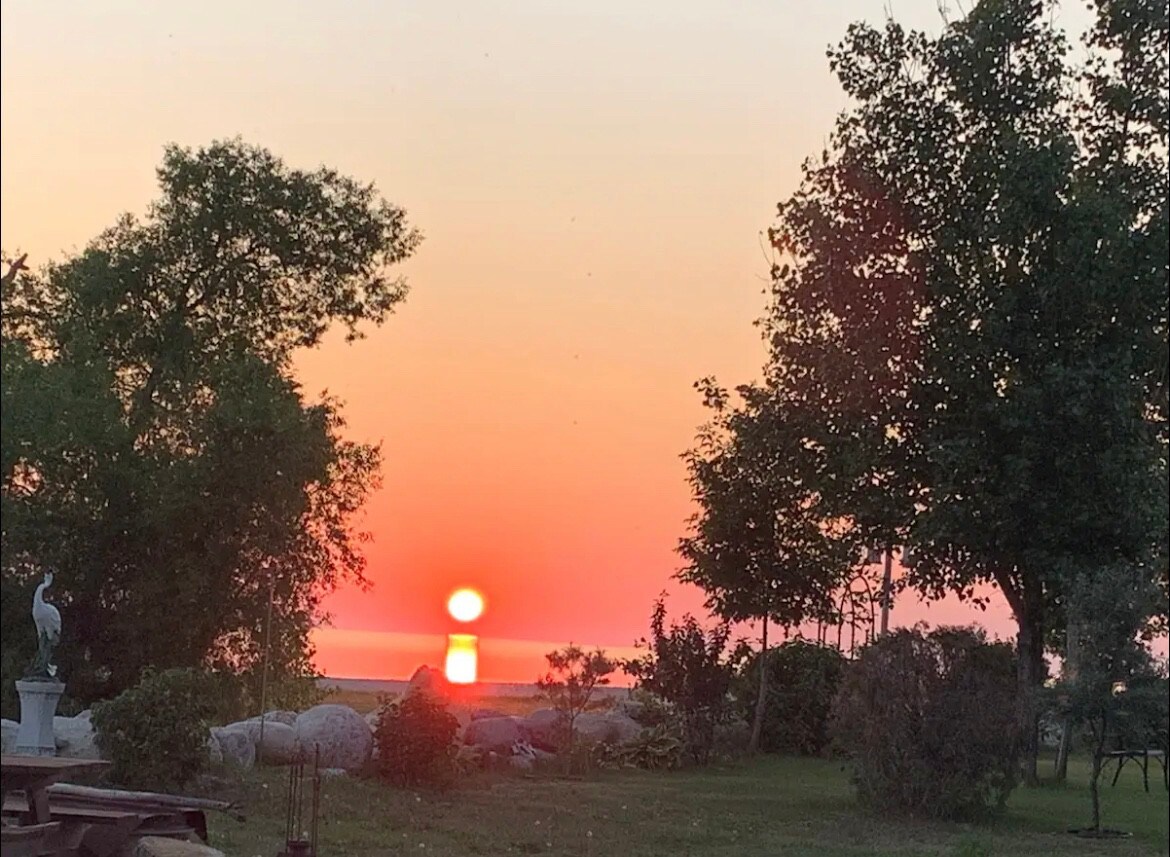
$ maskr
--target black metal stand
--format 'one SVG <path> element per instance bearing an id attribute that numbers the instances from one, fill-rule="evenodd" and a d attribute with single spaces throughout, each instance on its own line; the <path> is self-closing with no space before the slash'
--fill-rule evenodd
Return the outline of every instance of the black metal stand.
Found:
<path id="1" fill-rule="evenodd" d="M 305 763 L 302 759 L 290 767 L 286 806 L 285 848 L 276 857 L 318 857 L 318 836 L 321 784 L 321 777 L 319 761 L 319 747 L 315 748 L 312 772 L 309 829 L 305 831 L 304 818 L 304 785 Z"/>

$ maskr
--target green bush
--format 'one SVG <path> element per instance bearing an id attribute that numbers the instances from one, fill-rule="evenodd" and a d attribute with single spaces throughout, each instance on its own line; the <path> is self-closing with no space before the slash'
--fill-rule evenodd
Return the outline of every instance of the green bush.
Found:
<path id="1" fill-rule="evenodd" d="M 1017 689 L 1013 648 L 1005 644 L 987 642 L 981 630 L 943 627 L 928 634 L 919 629 L 897 631 L 866 647 L 844 677 L 832 711 L 831 732 L 841 751 L 850 759 L 859 800 L 875 810 L 944 819 L 970 819 L 1002 808 L 1015 783 Z"/>
<path id="2" fill-rule="evenodd" d="M 640 657 L 623 661 L 622 669 L 635 679 L 636 687 L 668 703 L 677 715 L 687 752 L 695 764 L 707 764 L 714 750 L 716 729 L 728 716 L 728 695 L 733 669 L 727 655 L 727 644 L 730 633 L 729 625 L 723 622 L 710 629 L 704 628 L 694 616 L 685 613 L 680 622 L 667 623 L 664 599 L 655 601 L 651 617 L 651 638 L 639 641 L 638 647 L 647 650 Z"/>
<path id="3" fill-rule="evenodd" d="M 110 777 L 115 783 L 129 787 L 159 790 L 180 787 L 205 770 L 209 762 L 208 739 L 215 708 L 215 683 L 206 674 L 190 669 L 173 669 L 161 672 L 147 671 L 137 685 L 111 700 L 94 704 L 92 718 L 99 747 L 112 764 Z"/>
<path id="4" fill-rule="evenodd" d="M 593 759 L 596 766 L 602 768 L 628 767 L 649 770 L 666 770 L 681 768 L 686 759 L 686 745 L 680 730 L 665 724 L 661 724 L 644 729 L 638 737 L 623 743 L 602 742 L 595 747 Z"/>
<path id="5" fill-rule="evenodd" d="M 454 740 L 458 725 L 455 716 L 448 711 L 445 701 L 429 693 L 415 692 L 396 700 L 383 699 L 376 727 L 377 758 L 376 763 L 378 775 L 383 779 L 396 785 L 411 786 L 425 785 L 444 786 L 455 773 L 455 761 L 453 757 Z"/>
<path id="6" fill-rule="evenodd" d="M 760 747 L 766 752 L 814 756 L 822 755 L 829 746 L 829 721 L 832 707 L 847 661 L 836 648 L 798 640 L 769 649 L 767 656 L 768 688 Z M 755 709 L 760 679 L 759 652 L 755 653 L 742 664 L 737 677 L 735 694 L 740 716 L 751 722 Z"/>

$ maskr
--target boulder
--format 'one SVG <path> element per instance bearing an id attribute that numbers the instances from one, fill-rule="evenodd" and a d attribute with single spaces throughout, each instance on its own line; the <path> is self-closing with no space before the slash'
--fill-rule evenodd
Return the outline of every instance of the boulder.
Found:
<path id="1" fill-rule="evenodd" d="M 300 754 L 295 727 L 280 722 L 264 720 L 263 725 L 257 718 L 230 724 L 221 728 L 227 731 L 236 731 L 244 733 L 257 749 L 256 758 L 265 764 L 278 765 L 289 765 L 299 760 Z"/>
<path id="2" fill-rule="evenodd" d="M 481 748 L 488 751 L 505 752 L 510 755 L 512 746 L 527 738 L 522 718 L 507 716 L 474 720 L 469 723 L 463 734 L 464 744 Z"/>
<path id="3" fill-rule="evenodd" d="M 155 836 L 144 836 L 135 843 L 131 853 L 133 857 L 225 857 L 223 852 L 203 844 Z"/>
<path id="4" fill-rule="evenodd" d="M 642 700 L 630 697 L 618 699 L 614 704 L 613 709 L 614 712 L 625 715 L 636 721 L 645 715 L 647 706 Z"/>
<path id="5" fill-rule="evenodd" d="M 284 710 L 272 710 L 262 715 L 266 725 L 273 722 L 277 722 L 289 726 L 294 726 L 298 715 L 297 712 Z M 251 721 L 259 722 L 262 716 L 256 716 L 248 719 Z"/>
<path id="6" fill-rule="evenodd" d="M 470 721 L 508 716 L 502 712 L 493 709 L 477 708 L 470 711 Z"/>
<path id="7" fill-rule="evenodd" d="M 363 718 L 369 726 L 370 730 L 373 732 L 377 730 L 380 714 L 380 709 L 375 709 L 365 714 Z"/>
<path id="8" fill-rule="evenodd" d="M 553 709 L 545 708 L 532 711 L 524 720 L 523 727 L 529 741 L 536 747 L 546 751 L 557 751 L 563 742 L 564 728 L 561 714 Z"/>
<path id="9" fill-rule="evenodd" d="M 15 746 L 16 737 L 19 727 L 17 722 L 6 719 L 0 719 L 0 741 L 2 741 L 2 753 L 9 754 Z"/>
<path id="10" fill-rule="evenodd" d="M 246 730 L 217 727 L 211 730 L 211 734 L 219 750 L 220 757 L 224 763 L 231 764 L 246 769 L 250 769 L 255 765 L 256 757 L 256 749 L 254 741 L 251 736 Z M 208 751 L 215 757 L 214 749 Z"/>
<path id="11" fill-rule="evenodd" d="M 424 665 L 416 670 L 409 682 L 406 694 L 417 693 L 427 693 L 444 698 L 450 698 L 450 686 L 445 676 L 440 670 Z"/>
<path id="12" fill-rule="evenodd" d="M 102 758 L 96 742 L 96 734 L 91 720 L 92 714 L 91 710 L 86 710 L 74 717 L 66 717 L 54 716 L 53 725 L 58 757 L 95 760 Z"/>
<path id="13" fill-rule="evenodd" d="M 584 712 L 578 715 L 574 723 L 574 729 L 577 735 L 591 741 L 621 744 L 635 739 L 641 734 L 643 727 L 627 715 L 614 711 L 607 712 Z"/>
<path id="14" fill-rule="evenodd" d="M 221 766 L 224 762 L 223 752 L 218 739 L 212 731 L 208 736 L 206 745 L 209 757 L 209 761 L 212 766 Z"/>
<path id="15" fill-rule="evenodd" d="M 317 749 L 320 753 L 320 763 L 322 767 L 340 768 L 354 770 L 363 767 L 371 758 L 374 741 L 370 727 L 364 718 L 348 706 L 336 704 L 322 704 L 314 707 L 298 715 L 295 726 L 296 736 L 305 759 L 312 760 Z"/>

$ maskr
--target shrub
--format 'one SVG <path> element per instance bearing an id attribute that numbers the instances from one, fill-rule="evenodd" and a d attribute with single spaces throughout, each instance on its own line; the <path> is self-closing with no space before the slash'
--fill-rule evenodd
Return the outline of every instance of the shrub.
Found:
<path id="1" fill-rule="evenodd" d="M 383 699 L 377 722 L 376 739 L 378 750 L 376 765 L 380 777 L 398 786 L 444 785 L 453 773 L 453 746 L 458 724 L 454 715 L 449 712 L 445 701 L 429 693 L 408 693 L 399 700 Z"/>
<path id="2" fill-rule="evenodd" d="M 853 779 L 860 801 L 876 810 L 948 819 L 977 817 L 1002 808 L 1015 783 L 1016 685 L 1013 650 L 1006 644 L 988 643 L 980 630 L 945 628 L 927 633 L 920 629 L 895 632 L 866 647 L 845 675 L 833 709 L 831 728 L 835 741 L 853 765 Z"/>
<path id="3" fill-rule="evenodd" d="M 645 727 L 651 727 L 681 724 L 681 719 L 676 707 L 670 702 L 642 687 L 633 687 L 630 692 L 629 698 L 618 705 L 617 709 Z"/>
<path id="4" fill-rule="evenodd" d="M 619 744 L 606 742 L 596 745 L 593 758 L 595 765 L 602 768 L 629 767 L 650 770 L 667 770 L 681 767 L 685 759 L 686 745 L 678 730 L 664 724 L 643 729 L 638 738 Z"/>
<path id="5" fill-rule="evenodd" d="M 835 648 L 798 640 L 769 649 L 767 655 L 768 687 L 760 746 L 766 752 L 816 756 L 823 754 L 829 746 L 829 721 L 833 704 L 847 661 Z M 754 652 L 740 667 L 736 682 L 737 709 L 742 717 L 750 722 L 755 708 L 760 679 L 759 652 Z"/>
<path id="6" fill-rule="evenodd" d="M 706 631 L 692 615 L 686 613 L 681 621 L 667 626 L 664 600 L 655 601 L 651 619 L 651 640 L 641 640 L 638 645 L 648 650 L 644 656 L 623 662 L 622 669 L 635 678 L 638 687 L 671 704 L 681 719 L 687 751 L 693 761 L 702 765 L 710 760 L 714 745 L 716 727 L 728 715 L 728 695 L 733 669 L 726 655 L 729 627 L 725 622 Z"/>
<path id="7" fill-rule="evenodd" d="M 116 783 L 134 788 L 161 789 L 180 787 L 205 770 L 209 762 L 208 739 L 214 711 L 214 684 L 206 674 L 192 669 L 172 669 L 161 672 L 147 671 L 137 685 L 113 699 L 94 704 L 92 718 L 99 747 L 112 764 L 110 778 Z"/>
<path id="8" fill-rule="evenodd" d="M 568 770 L 574 770 L 579 759 L 574 746 L 576 738 L 575 724 L 579 715 L 586 710 L 595 688 L 609 684 L 609 676 L 616 667 L 601 648 L 589 653 L 575 645 L 571 644 L 565 648 L 546 654 L 549 670 L 535 682 L 541 693 L 561 716 L 567 741 L 565 759 Z M 585 748 L 583 757 L 587 762 L 591 748 Z"/>

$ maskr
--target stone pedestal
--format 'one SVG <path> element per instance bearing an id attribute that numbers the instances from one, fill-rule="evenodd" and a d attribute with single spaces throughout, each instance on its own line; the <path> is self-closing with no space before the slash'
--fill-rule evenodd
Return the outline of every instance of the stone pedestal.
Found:
<path id="1" fill-rule="evenodd" d="M 53 721 L 59 700 L 65 688 L 64 683 L 53 681 L 20 680 L 15 683 L 20 699 L 20 722 L 13 751 L 19 755 L 42 756 L 56 756 L 56 748 Z"/>

